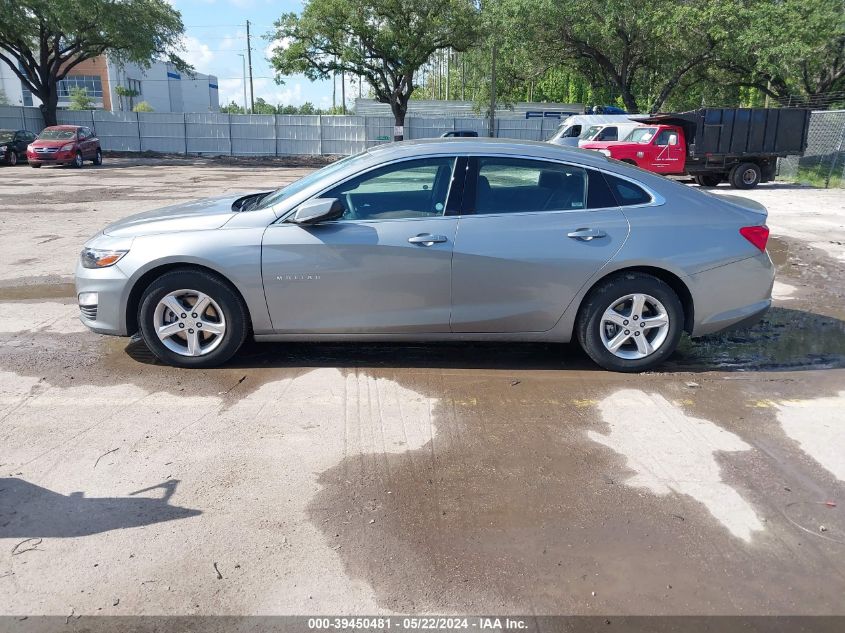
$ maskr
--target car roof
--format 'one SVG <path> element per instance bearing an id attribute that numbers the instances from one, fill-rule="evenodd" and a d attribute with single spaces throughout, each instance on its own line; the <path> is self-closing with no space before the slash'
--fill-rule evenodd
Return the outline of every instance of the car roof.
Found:
<path id="1" fill-rule="evenodd" d="M 58 129 L 75 130 L 85 126 L 63 124 L 62 125 L 48 126 L 43 129 Z"/>
<path id="2" fill-rule="evenodd" d="M 583 150 L 577 148 L 557 145 L 545 142 L 516 139 L 477 137 L 451 137 L 418 139 L 382 144 L 369 149 L 368 153 L 375 158 L 383 159 L 393 155 L 397 157 L 423 156 L 433 154 L 462 154 L 503 155 L 570 160 L 584 165 L 603 166 L 608 165 L 608 159 L 598 152 Z"/>

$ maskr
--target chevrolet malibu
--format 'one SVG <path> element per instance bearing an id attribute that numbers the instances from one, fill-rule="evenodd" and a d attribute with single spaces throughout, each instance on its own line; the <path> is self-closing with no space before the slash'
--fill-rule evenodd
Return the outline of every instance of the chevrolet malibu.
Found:
<path id="1" fill-rule="evenodd" d="M 276 191 L 224 196 L 143 213 L 114 223 L 86 242 L 75 275 L 82 322 L 97 333 L 125 336 L 138 332 L 161 362 L 192 368 L 216 366 L 233 357 L 248 335 L 259 341 L 577 341 L 598 365 L 614 371 L 642 371 L 656 366 L 673 352 L 684 330 L 695 337 L 754 322 L 770 307 L 774 272 L 767 250 L 766 209 L 748 199 L 712 195 L 608 159 L 598 153 L 527 141 L 479 139 L 435 139 L 383 145 L 334 163 Z"/>

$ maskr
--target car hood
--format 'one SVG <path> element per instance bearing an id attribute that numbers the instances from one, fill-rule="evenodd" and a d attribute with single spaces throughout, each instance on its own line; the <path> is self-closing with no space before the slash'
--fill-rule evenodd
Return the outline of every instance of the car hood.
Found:
<path id="1" fill-rule="evenodd" d="M 627 142 L 623 141 L 584 141 L 579 143 L 579 147 L 582 149 L 605 149 L 611 147 L 620 145 Z"/>
<path id="2" fill-rule="evenodd" d="M 32 146 L 37 147 L 60 147 L 70 143 L 75 143 L 76 141 L 74 138 L 62 140 L 60 139 L 37 139 L 31 143 Z"/>
<path id="3" fill-rule="evenodd" d="M 207 230 L 220 228 L 237 213 L 231 209 L 233 202 L 244 195 L 243 194 L 229 195 L 170 206 L 130 216 L 109 225 L 103 231 L 105 235 L 120 237 L 137 237 L 145 235 L 184 231 Z"/>

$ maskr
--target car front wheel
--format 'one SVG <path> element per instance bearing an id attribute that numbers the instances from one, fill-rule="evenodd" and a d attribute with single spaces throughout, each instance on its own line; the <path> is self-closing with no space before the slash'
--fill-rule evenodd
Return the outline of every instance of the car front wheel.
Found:
<path id="1" fill-rule="evenodd" d="M 247 311 L 240 296 L 226 283 L 218 277 L 201 271 L 179 270 L 163 274 L 143 292 L 139 310 L 139 325 L 144 342 L 157 358 L 167 364 L 187 368 L 202 368 L 218 366 L 231 358 L 241 346 L 247 334 Z"/>
<path id="2" fill-rule="evenodd" d="M 83 165 L 84 161 L 81 153 L 77 152 L 72 163 L 73 167 L 77 168 L 81 168 Z"/>
<path id="3" fill-rule="evenodd" d="M 600 366 L 611 371 L 634 372 L 649 370 L 663 362 L 677 347 L 683 329 L 684 313 L 679 298 L 669 285 L 654 276 L 643 273 L 632 272 L 619 274 L 606 280 L 592 290 L 581 309 L 576 326 L 576 335 L 583 349 Z"/>
<path id="4" fill-rule="evenodd" d="M 14 151 L 10 151 L 8 155 L 7 160 L 8 165 L 13 166 L 17 165 L 18 161 L 18 156 L 16 152 Z"/>

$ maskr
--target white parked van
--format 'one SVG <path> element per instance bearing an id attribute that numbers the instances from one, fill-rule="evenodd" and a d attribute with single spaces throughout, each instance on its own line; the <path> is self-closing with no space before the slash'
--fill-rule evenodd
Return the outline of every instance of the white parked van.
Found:
<path id="1" fill-rule="evenodd" d="M 552 137 L 548 139 L 550 143 L 575 147 L 579 147 L 579 140 L 586 142 L 592 140 L 599 140 L 595 136 L 602 133 L 607 136 L 617 135 L 615 139 L 603 138 L 601 140 L 621 140 L 637 125 L 636 118 L 641 118 L 648 115 L 629 115 L 574 115 L 565 119 L 558 128 Z M 624 132 L 619 128 L 624 125 Z"/>

